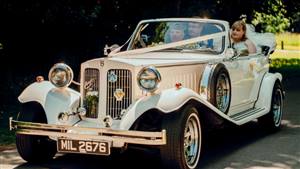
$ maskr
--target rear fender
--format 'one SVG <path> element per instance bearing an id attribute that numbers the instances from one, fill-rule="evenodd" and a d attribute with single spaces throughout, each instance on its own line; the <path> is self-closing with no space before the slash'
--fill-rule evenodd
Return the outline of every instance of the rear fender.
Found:
<path id="1" fill-rule="evenodd" d="M 277 80 L 280 82 L 282 81 L 282 75 L 279 73 L 267 73 L 264 77 L 263 81 L 262 82 L 260 90 L 258 99 L 256 103 L 255 107 L 261 108 L 264 107 L 268 110 L 265 111 L 268 112 L 270 111 L 272 96 L 274 85 Z"/>
<path id="2" fill-rule="evenodd" d="M 26 88 L 21 94 L 18 98 L 18 99 L 21 103 L 34 102 L 38 102 L 43 108 L 46 114 L 48 124 L 58 124 L 59 122 L 57 117 L 60 112 L 75 112 L 79 105 L 80 95 L 80 93 L 79 93 L 74 90 L 69 88 L 65 88 L 61 89 L 57 88 L 48 81 L 42 81 L 44 82 L 37 83 L 37 82 L 33 83 Z M 71 124 L 79 120 L 78 117 L 72 116 L 71 115 L 69 121 Z"/>

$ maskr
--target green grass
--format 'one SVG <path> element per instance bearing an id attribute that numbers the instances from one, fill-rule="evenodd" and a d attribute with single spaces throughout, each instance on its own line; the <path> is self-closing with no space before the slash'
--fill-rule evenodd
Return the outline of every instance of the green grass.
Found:
<path id="1" fill-rule="evenodd" d="M 298 33 L 283 33 L 281 34 L 276 34 L 276 37 L 277 49 L 281 49 L 281 43 L 282 41 L 284 45 L 284 49 L 287 50 L 300 50 L 300 34 Z"/>
<path id="2" fill-rule="evenodd" d="M 300 58 L 272 58 L 271 61 L 270 68 L 270 72 L 278 72 L 282 74 L 285 79 L 296 78 L 294 77 L 300 78 Z"/>
<path id="3" fill-rule="evenodd" d="M 271 56 L 271 58 L 282 58 L 291 59 L 296 58 L 300 59 L 300 51 L 296 52 L 298 51 L 283 51 L 275 50 L 275 51 Z"/>
<path id="4" fill-rule="evenodd" d="M 271 58 L 285 58 L 289 59 L 296 58 L 300 58 L 300 34 L 298 33 L 290 33 L 286 32 L 288 33 L 276 34 L 276 40 L 277 46 L 275 51 L 271 56 Z M 281 42 L 283 42 L 284 46 L 284 50 L 278 50 L 281 49 Z"/>
<path id="5" fill-rule="evenodd" d="M 282 58 L 275 58 L 271 60 L 271 64 L 270 67 L 275 68 L 283 68 L 296 69 L 300 69 L 300 58 L 286 58 L 288 59 Z"/>
<path id="6" fill-rule="evenodd" d="M 284 45 L 284 48 L 282 49 L 287 50 L 300 50 L 300 46 L 292 46 Z M 276 49 L 281 49 L 281 44 L 277 44 Z"/>
<path id="7" fill-rule="evenodd" d="M 14 145 L 15 143 L 15 132 L 9 130 L 9 117 L 13 117 L 15 120 L 17 116 L 17 114 L 14 109 L 16 108 L 12 107 L 11 106 L 9 113 L 4 111 L 0 111 L 0 149 L 1 151 L 1 146 L 5 146 Z"/>
<path id="8" fill-rule="evenodd" d="M 11 132 L 8 127 L 1 127 L 0 130 L 0 146 L 9 145 L 11 145 L 15 143 L 15 134 L 12 130 Z"/>

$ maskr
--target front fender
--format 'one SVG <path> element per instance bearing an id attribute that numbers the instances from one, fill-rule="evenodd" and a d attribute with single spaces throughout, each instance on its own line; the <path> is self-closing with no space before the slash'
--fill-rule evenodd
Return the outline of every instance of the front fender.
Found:
<path id="1" fill-rule="evenodd" d="M 74 112 L 79 105 L 80 95 L 81 94 L 72 89 L 68 88 L 61 89 L 57 88 L 48 81 L 42 81 L 44 82 L 37 83 L 37 82 L 33 83 L 26 88 L 21 94 L 18 98 L 18 99 L 21 103 L 25 103 L 34 101 L 40 103 L 40 104 L 43 108 L 46 114 L 48 124 L 57 124 L 58 122 L 58 118 L 57 120 L 58 113 L 63 112 Z M 70 118 L 70 123 L 76 121 L 75 117 L 74 116 L 71 120 Z"/>
<path id="2" fill-rule="evenodd" d="M 195 100 L 202 104 L 203 104 L 223 117 L 229 120 L 226 116 L 206 100 L 201 98 L 199 94 L 190 89 L 186 88 L 181 88 L 179 89 L 173 88 L 162 91 L 161 93 L 155 95 L 142 97 L 130 106 L 127 110 L 127 111 L 122 118 L 121 122 L 120 123 L 120 129 L 124 130 L 128 130 L 135 121 L 145 112 L 151 109 L 156 109 L 164 113 L 169 113 L 179 109 L 186 103 L 190 100 Z"/>

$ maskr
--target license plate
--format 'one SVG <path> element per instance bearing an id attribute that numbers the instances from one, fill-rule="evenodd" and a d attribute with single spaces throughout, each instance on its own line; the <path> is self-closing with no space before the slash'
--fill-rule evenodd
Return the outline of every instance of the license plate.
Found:
<path id="1" fill-rule="evenodd" d="M 110 153 L 110 144 L 109 142 L 101 141 L 95 141 L 79 140 L 65 139 L 59 138 L 57 142 L 57 148 L 58 152 L 75 153 L 89 154 L 102 155 L 109 155 Z"/>

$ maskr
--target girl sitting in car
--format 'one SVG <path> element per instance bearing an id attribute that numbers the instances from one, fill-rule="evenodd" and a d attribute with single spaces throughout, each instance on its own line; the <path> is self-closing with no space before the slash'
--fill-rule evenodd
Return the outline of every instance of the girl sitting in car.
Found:
<path id="1" fill-rule="evenodd" d="M 233 42 L 233 48 L 237 50 L 238 54 L 243 55 L 248 55 L 254 53 L 256 53 L 256 48 L 253 42 L 246 37 L 246 23 L 242 20 L 241 20 L 234 22 L 234 23 L 231 28 L 231 38 Z"/>

